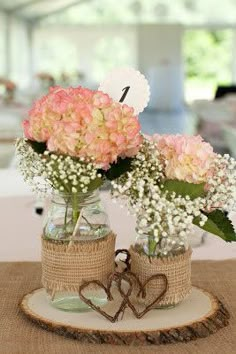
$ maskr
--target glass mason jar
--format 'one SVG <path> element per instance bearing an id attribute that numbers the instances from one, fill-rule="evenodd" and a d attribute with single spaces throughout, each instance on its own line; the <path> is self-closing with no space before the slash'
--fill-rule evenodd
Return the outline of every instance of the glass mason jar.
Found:
<path id="1" fill-rule="evenodd" d="M 155 257 L 153 258 L 161 257 L 165 257 L 169 256 L 178 255 L 185 252 L 189 247 L 189 243 L 187 237 L 184 242 L 174 238 L 170 241 L 167 237 L 162 237 L 156 238 L 151 232 L 146 234 L 137 234 L 136 239 L 134 246 L 135 250 L 139 253 L 145 254 L 149 257 Z"/>
<path id="2" fill-rule="evenodd" d="M 137 302 L 150 303 L 150 299 L 155 300 L 156 296 L 166 289 L 164 294 L 160 301 L 159 300 L 154 308 L 170 308 L 175 306 L 184 300 L 191 293 L 191 249 L 188 242 L 188 235 L 180 238 L 178 236 L 174 237 L 169 237 L 165 233 L 163 236 L 155 237 L 151 228 L 146 227 L 147 234 L 138 234 L 135 243 L 130 249 L 131 257 L 131 270 L 138 275 L 142 283 L 147 283 L 146 288 L 147 293 L 144 299 L 139 298 Z M 166 281 L 160 276 L 158 280 L 158 274 L 161 274 L 165 276 Z M 149 278 L 156 276 L 151 282 L 147 282 Z"/>
<path id="3" fill-rule="evenodd" d="M 52 241 L 56 244 L 65 244 L 69 246 L 72 243 L 85 242 L 89 242 L 106 237 L 111 231 L 107 214 L 104 210 L 100 199 L 98 190 L 90 193 L 80 193 L 67 195 L 65 194 L 54 194 L 48 211 L 44 226 L 43 237 L 44 240 Z M 52 305 L 57 308 L 67 311 L 88 311 L 89 307 L 79 297 L 78 292 L 70 291 L 56 291 L 54 295 L 48 294 Z M 95 305 L 102 306 L 107 302 L 107 296 L 103 290 L 90 290 L 86 295 Z"/>
<path id="4" fill-rule="evenodd" d="M 189 239 L 191 247 L 193 248 L 197 248 L 198 247 L 203 246 L 207 238 L 207 232 L 203 230 L 197 226 L 196 225 L 192 225 L 192 231 Z"/>

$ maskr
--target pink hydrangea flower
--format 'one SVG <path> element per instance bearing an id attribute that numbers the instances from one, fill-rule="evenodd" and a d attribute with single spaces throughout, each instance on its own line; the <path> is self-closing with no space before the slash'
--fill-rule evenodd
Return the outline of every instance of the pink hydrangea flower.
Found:
<path id="1" fill-rule="evenodd" d="M 176 179 L 198 184 L 199 183 L 206 182 L 214 172 L 213 167 L 215 154 L 211 145 L 203 140 L 201 136 L 171 135 L 161 135 L 155 134 L 152 139 L 157 143 L 157 147 L 165 164 L 165 174 L 168 179 Z"/>
<path id="2" fill-rule="evenodd" d="M 84 157 L 88 160 L 92 160 L 100 167 L 105 169 L 109 168 L 110 164 L 117 161 L 118 157 L 131 157 L 138 153 L 142 141 L 142 137 L 140 133 L 140 125 L 136 116 L 132 108 L 113 101 L 108 95 L 100 91 L 93 91 L 81 87 L 64 89 L 58 86 L 51 89 L 48 95 L 37 101 L 29 113 L 29 119 L 23 122 L 24 131 L 26 138 L 40 142 L 46 142 L 48 150 L 76 157 Z"/>

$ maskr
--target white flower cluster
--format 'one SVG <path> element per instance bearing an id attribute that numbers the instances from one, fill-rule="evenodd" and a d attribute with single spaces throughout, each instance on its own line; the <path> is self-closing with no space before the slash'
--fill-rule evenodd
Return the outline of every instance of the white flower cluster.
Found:
<path id="1" fill-rule="evenodd" d="M 119 179 L 112 181 L 113 191 L 113 197 L 119 197 L 123 196 L 131 206 L 135 207 L 135 205 L 140 203 L 140 200 L 146 196 L 149 190 L 150 186 L 155 184 L 163 179 L 163 167 L 161 161 L 160 163 L 159 155 L 154 142 L 145 139 L 139 152 L 133 160 L 131 167 L 131 171 L 123 175 Z"/>
<path id="2" fill-rule="evenodd" d="M 215 159 L 214 164 L 214 172 L 212 176 L 208 181 L 207 186 L 206 202 L 204 208 L 204 210 L 210 211 L 218 208 L 229 212 L 236 209 L 236 203 L 235 205 L 236 197 L 236 160 L 227 154 L 223 155 L 223 156 L 218 154 Z"/>
<path id="3" fill-rule="evenodd" d="M 203 227 L 208 218 L 200 211 L 206 211 L 211 210 L 215 207 L 225 209 L 232 209 L 234 198 L 236 181 L 235 168 L 236 164 L 235 160 L 226 155 L 224 156 L 217 155 L 215 165 L 215 172 L 207 185 L 208 190 L 204 196 L 192 199 L 188 196 L 183 197 L 173 192 L 164 191 L 162 183 L 165 179 L 163 162 L 160 158 L 155 144 L 145 139 L 141 150 L 132 163 L 132 170 L 113 182 L 113 196 L 126 202 L 131 211 L 137 216 L 137 226 L 136 230 L 138 234 L 136 246 L 150 256 L 164 256 L 179 252 L 188 247 L 188 237 L 191 231 L 194 218 L 199 218 L 199 226 Z"/>
<path id="4" fill-rule="evenodd" d="M 163 193 L 157 185 L 151 185 L 148 193 L 141 203 L 139 208 L 136 208 L 137 218 L 137 231 L 139 235 L 148 235 L 148 238 L 151 239 L 151 250 L 148 244 L 149 250 L 148 248 L 145 252 L 152 255 L 165 256 L 188 248 L 188 237 L 190 232 L 191 232 L 193 219 L 196 217 L 200 217 L 200 223 L 204 224 L 206 220 L 205 215 L 201 214 L 199 210 L 203 207 L 204 201 L 202 198 L 197 198 L 192 200 L 188 197 L 183 197 L 175 195 L 175 193 L 169 194 L 166 192 Z"/>
<path id="5" fill-rule="evenodd" d="M 26 182 L 30 184 L 34 191 L 40 193 L 46 193 L 52 189 L 57 192 L 65 194 L 78 193 L 86 193 L 96 188 L 102 184 L 102 176 L 98 172 L 94 164 L 85 162 L 83 158 L 74 158 L 67 156 L 50 153 L 46 150 L 43 154 L 36 153 L 26 139 L 18 139 L 16 146 L 16 151 L 19 158 L 19 168 Z"/>

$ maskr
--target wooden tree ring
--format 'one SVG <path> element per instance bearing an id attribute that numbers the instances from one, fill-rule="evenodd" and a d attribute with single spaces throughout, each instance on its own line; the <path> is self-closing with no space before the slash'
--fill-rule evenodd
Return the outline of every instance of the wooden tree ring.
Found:
<path id="1" fill-rule="evenodd" d="M 41 327 L 49 331 L 85 342 L 93 343 L 124 344 L 128 345 L 153 344 L 157 345 L 180 342 L 186 342 L 211 335 L 223 327 L 227 326 L 229 322 L 229 314 L 222 303 L 215 296 L 209 292 L 197 287 L 193 287 L 190 296 L 177 306 L 170 309 L 164 309 L 152 310 L 141 319 L 136 319 L 128 308 L 124 315 L 123 320 L 112 324 L 97 313 L 92 311 L 84 313 L 76 313 L 64 312 L 52 307 L 47 301 L 46 294 L 44 289 L 37 289 L 26 295 L 24 297 L 20 305 L 22 311 L 28 318 Z"/>

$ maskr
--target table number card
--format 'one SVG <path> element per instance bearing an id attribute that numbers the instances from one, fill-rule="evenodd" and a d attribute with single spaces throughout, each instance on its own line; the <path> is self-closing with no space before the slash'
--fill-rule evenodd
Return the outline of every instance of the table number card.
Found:
<path id="1" fill-rule="evenodd" d="M 144 76 L 138 71 L 132 68 L 119 68 L 110 72 L 103 82 L 100 84 L 99 89 L 110 96 L 114 100 L 121 103 L 126 104 L 134 108 L 135 114 L 141 113 L 147 105 L 149 101 L 150 97 L 150 90 L 148 82 Z"/>

